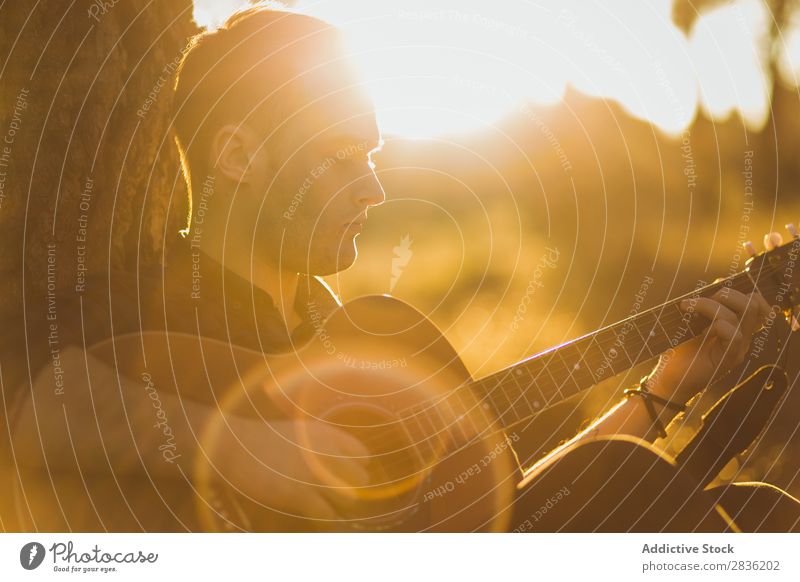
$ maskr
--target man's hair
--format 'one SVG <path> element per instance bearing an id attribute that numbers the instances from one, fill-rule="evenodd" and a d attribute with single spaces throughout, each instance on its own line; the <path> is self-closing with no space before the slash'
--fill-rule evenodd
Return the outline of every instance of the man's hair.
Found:
<path id="1" fill-rule="evenodd" d="M 340 46 L 340 38 L 337 30 L 329 24 L 315 18 L 263 3 L 235 13 L 219 28 L 196 35 L 189 42 L 178 68 L 174 98 L 175 110 L 174 123 L 175 137 L 190 198 L 190 222 L 192 201 L 196 202 L 197 188 L 212 171 L 213 161 L 208 158 L 210 144 L 216 131 L 225 124 L 247 121 L 267 133 L 280 125 L 280 119 L 286 117 L 288 104 L 299 94 L 294 80 L 316 59 L 321 62 Z M 281 131 L 276 131 L 273 137 L 277 138 Z"/>

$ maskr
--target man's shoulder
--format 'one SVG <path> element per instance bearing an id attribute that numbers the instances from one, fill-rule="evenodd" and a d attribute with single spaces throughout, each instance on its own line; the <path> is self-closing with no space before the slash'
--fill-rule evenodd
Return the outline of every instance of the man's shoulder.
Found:
<path id="1" fill-rule="evenodd" d="M 152 272 L 135 273 L 123 270 L 113 270 L 100 276 L 88 278 L 85 287 L 86 291 L 79 297 L 74 297 L 73 302 L 79 303 L 79 309 L 72 310 L 75 316 L 80 318 L 80 326 L 85 336 L 84 341 L 85 345 L 90 345 L 107 339 L 114 335 L 144 331 L 146 327 L 150 327 L 157 318 L 151 317 L 157 299 L 162 296 L 162 284 Z"/>

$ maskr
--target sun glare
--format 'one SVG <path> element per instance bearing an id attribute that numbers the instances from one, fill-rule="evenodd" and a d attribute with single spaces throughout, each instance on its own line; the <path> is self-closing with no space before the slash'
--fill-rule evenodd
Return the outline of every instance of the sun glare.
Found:
<path id="1" fill-rule="evenodd" d="M 690 48 L 700 82 L 701 106 L 714 118 L 725 118 L 738 109 L 751 128 L 761 128 L 766 122 L 769 114 L 771 88 L 765 41 L 769 26 L 769 14 L 760 0 L 742 0 L 707 13 L 696 25 L 690 38 Z"/>
<path id="2" fill-rule="evenodd" d="M 296 8 L 334 23 L 344 30 L 374 99 L 383 132 L 412 138 L 463 132 L 496 122 L 500 117 L 528 103 L 548 105 L 560 102 L 568 84 L 584 94 L 616 101 L 632 115 L 651 122 L 668 133 L 676 134 L 690 125 L 700 107 L 716 119 L 738 111 L 750 128 L 763 127 L 769 113 L 770 81 L 764 40 L 770 15 L 761 0 L 738 0 L 702 13 L 688 37 L 671 20 L 671 0 L 586 2 L 578 0 L 562 0 L 538 2 L 512 1 L 496 4 L 472 0 L 442 0 L 434 4 L 420 0 L 394 1 L 327 0 L 298 2 Z M 196 0 L 196 19 L 213 24 L 225 18 L 221 13 L 243 3 L 237 0 L 211 4 L 210 0 Z"/>

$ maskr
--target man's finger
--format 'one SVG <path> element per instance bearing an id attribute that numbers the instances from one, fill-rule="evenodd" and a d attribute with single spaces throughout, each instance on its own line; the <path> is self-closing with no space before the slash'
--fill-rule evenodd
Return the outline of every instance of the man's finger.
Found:
<path id="1" fill-rule="evenodd" d="M 346 485 L 353 487 L 363 487 L 370 483 L 369 473 L 361 463 L 343 458 L 330 462 L 330 469 L 339 479 L 343 480 Z"/>
<path id="2" fill-rule="evenodd" d="M 759 307 L 759 314 L 764 318 L 768 317 L 772 310 L 772 308 L 769 303 L 759 291 L 755 291 L 750 294 L 754 299 L 757 303 Z"/>
<path id="3" fill-rule="evenodd" d="M 721 303 L 738 312 L 741 320 L 740 328 L 746 335 L 751 335 L 762 327 L 771 312 L 771 307 L 769 304 L 759 292 L 755 291 L 746 295 L 738 292 L 734 297 L 732 293 L 726 297 L 722 295 L 719 299 Z"/>
<path id="4" fill-rule="evenodd" d="M 719 319 L 727 321 L 734 325 L 738 325 L 738 317 L 733 311 L 724 305 L 710 298 L 705 297 L 701 297 L 695 300 L 694 311 L 710 320 L 712 322 Z M 685 310 L 689 309 L 690 303 L 687 299 L 681 302 L 680 307 Z"/>
<path id="5" fill-rule="evenodd" d="M 757 323 L 767 303 L 758 295 L 749 294 L 747 295 L 733 289 L 729 289 L 728 292 L 720 291 L 714 295 L 714 299 L 718 301 L 736 313 L 740 321 L 739 326 L 745 334 L 750 334 L 758 327 Z"/>
<path id="6" fill-rule="evenodd" d="M 342 429 L 322 422 L 314 421 L 298 424 L 299 430 L 303 431 L 304 441 L 309 448 L 324 455 L 347 457 L 362 463 L 366 463 L 371 455 L 369 449 L 356 437 Z"/>
<path id="7" fill-rule="evenodd" d="M 717 337 L 725 343 L 730 343 L 738 341 L 742 338 L 742 333 L 737 328 L 737 326 L 726 320 L 718 319 L 711 324 L 709 331 L 710 334 Z"/>
<path id="8" fill-rule="evenodd" d="M 370 456 L 370 451 L 359 439 L 344 431 L 337 431 L 337 435 L 336 435 L 338 447 L 343 454 L 349 457 L 351 457 L 362 462 L 368 461 Z"/>

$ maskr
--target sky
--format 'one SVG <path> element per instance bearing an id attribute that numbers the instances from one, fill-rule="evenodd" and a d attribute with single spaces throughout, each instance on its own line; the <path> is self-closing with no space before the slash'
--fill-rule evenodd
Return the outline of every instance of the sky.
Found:
<path id="1" fill-rule="evenodd" d="M 720 121 L 737 112 L 751 130 L 761 129 L 769 117 L 771 89 L 767 36 L 772 17 L 762 0 L 737 0 L 702 13 L 687 36 L 671 20 L 671 0 L 622 1 L 546 0 L 535 2 L 507 0 L 500 4 L 471 0 L 403 0 L 321 0 L 301 0 L 294 7 L 342 27 L 375 100 L 382 131 L 409 137 L 425 137 L 463 132 L 493 123 L 514 108 L 529 103 L 545 107 L 560 103 L 568 86 L 585 95 L 613 100 L 634 117 L 647 120 L 669 134 L 679 134 L 701 113 Z M 195 18 L 200 25 L 213 27 L 244 2 L 240 0 L 195 0 Z M 800 66 L 800 22 L 789 29 L 777 51 L 785 78 L 792 78 Z"/>

